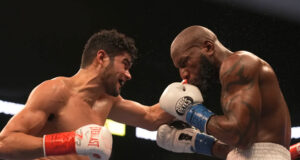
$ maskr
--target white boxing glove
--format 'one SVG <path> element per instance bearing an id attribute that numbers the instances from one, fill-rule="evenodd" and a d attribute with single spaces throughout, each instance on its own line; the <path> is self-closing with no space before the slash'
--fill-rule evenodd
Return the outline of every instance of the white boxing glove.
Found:
<path id="1" fill-rule="evenodd" d="M 196 86 L 189 84 L 184 84 L 179 82 L 175 82 L 167 86 L 167 87 L 162 94 L 159 101 L 160 107 L 165 111 L 174 116 L 178 119 L 188 123 L 193 126 L 197 128 L 202 132 L 206 132 L 206 125 L 208 120 L 213 114 L 212 112 L 202 105 L 203 101 L 203 99 L 202 95 L 200 91 Z"/>
<path id="2" fill-rule="evenodd" d="M 199 89 L 195 86 L 188 84 L 183 84 L 179 82 L 174 82 L 167 86 L 167 87 L 162 94 L 159 101 L 160 107 L 167 112 L 174 116 L 178 119 L 186 122 L 185 117 L 186 111 L 193 105 L 197 104 L 201 104 L 203 102 L 203 98 L 201 93 Z"/>
<path id="3" fill-rule="evenodd" d="M 161 125 L 157 131 L 157 135 L 156 142 L 159 147 L 160 145 L 160 147 L 173 152 L 182 153 L 193 153 L 192 148 L 193 147 L 196 136 L 197 130 L 196 130 L 193 128 L 187 128 L 182 130 L 178 130 L 175 128 L 165 124 L 163 125 Z"/>
<path id="4" fill-rule="evenodd" d="M 46 135 L 45 134 L 43 138 L 44 154 L 45 156 L 58 155 L 62 155 L 75 153 L 76 154 L 89 156 L 93 160 L 108 160 L 111 154 L 112 148 L 112 136 L 109 130 L 105 127 L 94 124 L 90 124 L 82 127 L 78 129 L 74 132 L 66 132 Z"/>
<path id="5" fill-rule="evenodd" d="M 164 124 L 165 125 L 161 125 L 157 131 L 157 136 L 156 141 L 157 145 L 166 150 L 178 153 L 195 153 L 204 154 L 210 156 L 212 155 L 212 147 L 216 140 L 214 137 L 207 135 L 194 128 L 190 127 L 182 129 L 177 129 L 176 127 Z"/>

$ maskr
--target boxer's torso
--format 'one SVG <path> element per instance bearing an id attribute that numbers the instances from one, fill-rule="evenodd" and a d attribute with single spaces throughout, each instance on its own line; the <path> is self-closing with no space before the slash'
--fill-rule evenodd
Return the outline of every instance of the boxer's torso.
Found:
<path id="1" fill-rule="evenodd" d="M 273 70 L 270 65 L 263 61 L 262 60 L 263 65 L 259 72 L 260 74 L 259 79 L 262 104 L 262 109 L 260 119 L 258 125 L 257 142 L 272 142 L 283 145 L 288 149 L 290 144 L 291 130 L 291 126 L 289 110 L 282 93 L 276 76 Z"/>
<path id="2" fill-rule="evenodd" d="M 106 95 L 99 98 L 95 102 L 91 104 L 79 93 L 72 86 L 67 83 L 69 83 L 68 79 L 61 78 L 64 86 L 61 92 L 63 99 L 56 104 L 61 106 L 60 107 L 52 106 L 57 108 L 56 112 L 51 113 L 44 127 L 41 131 L 38 136 L 42 137 L 45 134 L 73 131 L 85 125 L 90 124 L 97 124 L 103 126 L 109 113 L 114 102 L 114 97 Z M 85 156 L 71 155 L 66 155 L 64 156 L 56 156 L 44 157 L 37 160 L 63 160 L 67 159 L 74 160 L 85 160 L 89 158 Z"/>
<path id="3" fill-rule="evenodd" d="M 253 85 L 258 85 L 258 99 L 256 100 L 261 101 L 260 115 L 253 120 L 256 121 L 257 125 L 256 132 L 257 134 L 252 137 L 247 137 L 252 139 L 252 143 L 259 142 L 270 142 L 283 145 L 284 147 L 288 148 L 290 144 L 291 128 L 290 116 L 289 113 L 288 108 L 282 93 L 275 73 L 270 65 L 261 59 L 254 55 L 247 52 L 237 52 L 229 57 L 228 60 L 233 59 L 240 59 L 241 63 L 247 63 L 248 60 L 252 58 L 256 61 L 258 60 L 260 64 L 257 70 L 258 78 L 258 83 Z M 247 55 L 247 58 L 242 57 Z"/>

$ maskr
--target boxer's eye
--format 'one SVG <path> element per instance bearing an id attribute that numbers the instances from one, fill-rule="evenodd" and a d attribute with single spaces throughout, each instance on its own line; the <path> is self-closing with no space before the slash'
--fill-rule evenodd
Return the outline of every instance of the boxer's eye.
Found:
<path id="1" fill-rule="evenodd" d="M 133 63 L 128 60 L 129 59 L 124 59 L 123 62 L 125 69 L 125 70 L 129 70 L 131 68 L 132 64 Z"/>
<path id="2" fill-rule="evenodd" d="M 185 68 L 189 58 L 188 56 L 185 57 L 180 59 L 178 65 L 179 63 L 178 67 L 179 65 L 179 68 Z"/>

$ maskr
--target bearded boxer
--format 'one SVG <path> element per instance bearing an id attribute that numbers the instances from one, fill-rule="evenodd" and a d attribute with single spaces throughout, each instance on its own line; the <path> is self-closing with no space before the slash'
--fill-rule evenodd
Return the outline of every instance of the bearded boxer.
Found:
<path id="1" fill-rule="evenodd" d="M 39 159 L 60 160 L 64 159 L 73 160 L 84 160 L 88 159 L 99 160 L 106 160 L 110 157 L 112 146 L 112 137 L 109 131 L 103 126 L 107 118 L 130 125 L 144 128 L 150 130 L 156 130 L 161 123 L 166 123 L 175 118 L 164 112 L 157 104 L 150 107 L 129 100 L 123 99 L 120 95 L 121 88 L 127 80 L 131 79 L 130 69 L 137 52 L 133 39 L 115 30 L 103 30 L 92 35 L 85 45 L 82 57 L 80 69 L 74 76 L 68 77 L 57 77 L 53 79 L 44 81 L 35 88 L 31 93 L 25 105 L 25 108 L 13 117 L 7 124 L 0 134 L 0 158 L 5 159 Z"/>
<path id="2" fill-rule="evenodd" d="M 265 61 L 253 54 L 247 51 L 237 51 L 233 52 L 223 46 L 214 33 L 210 30 L 202 26 L 192 26 L 185 29 L 178 34 L 171 45 L 171 57 L 175 66 L 179 69 L 180 76 L 188 81 L 189 84 L 173 83 L 166 88 L 160 99 L 160 104 L 163 109 L 173 115 L 180 120 L 182 120 L 197 128 L 203 133 L 210 135 L 234 148 L 227 155 L 227 160 L 246 159 L 279 159 L 286 160 L 291 158 L 289 150 L 291 134 L 291 122 L 288 108 L 281 90 L 275 73 L 271 66 Z M 203 100 L 202 95 L 208 87 L 206 85 L 215 80 L 219 80 L 221 87 L 221 107 L 223 111 L 222 115 L 215 114 L 208 109 L 209 107 L 202 104 Z M 208 140 L 213 142 L 207 143 L 210 149 L 215 140 L 204 137 L 204 140 Z"/>

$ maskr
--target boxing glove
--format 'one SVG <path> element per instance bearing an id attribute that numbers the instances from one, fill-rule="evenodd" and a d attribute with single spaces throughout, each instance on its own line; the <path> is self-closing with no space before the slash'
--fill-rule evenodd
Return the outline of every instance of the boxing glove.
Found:
<path id="1" fill-rule="evenodd" d="M 73 154 L 85 155 L 90 157 L 90 159 L 97 160 L 108 160 L 110 156 L 112 148 L 112 136 L 109 130 L 102 126 L 94 124 L 89 124 L 91 125 L 86 125 L 80 128 L 73 132 L 67 132 L 52 134 L 44 135 L 43 142 L 44 156 L 58 155 Z"/>
<path id="2" fill-rule="evenodd" d="M 167 87 L 162 94 L 159 101 L 160 107 L 167 112 L 174 116 L 178 119 L 184 121 L 197 128 L 202 132 L 206 132 L 206 126 L 207 122 L 212 115 L 214 115 L 212 112 L 202 105 L 203 101 L 203 99 L 202 95 L 200 91 L 196 86 L 189 84 L 184 84 L 179 82 L 175 82 L 171 84 L 167 86 Z"/>
<path id="3" fill-rule="evenodd" d="M 295 159 L 300 158 L 300 143 L 296 143 L 296 144 L 290 146 L 290 150 L 291 158 L 293 160 L 297 160 Z"/>
<path id="4" fill-rule="evenodd" d="M 200 131 L 196 129 L 191 127 L 182 129 L 178 129 L 175 127 L 164 124 L 160 126 L 157 132 L 157 137 L 156 142 L 158 146 L 165 149 L 173 152 L 182 153 L 195 153 L 204 154 L 210 156 L 212 155 L 212 147 L 216 139 L 213 137 L 200 132 Z"/>

